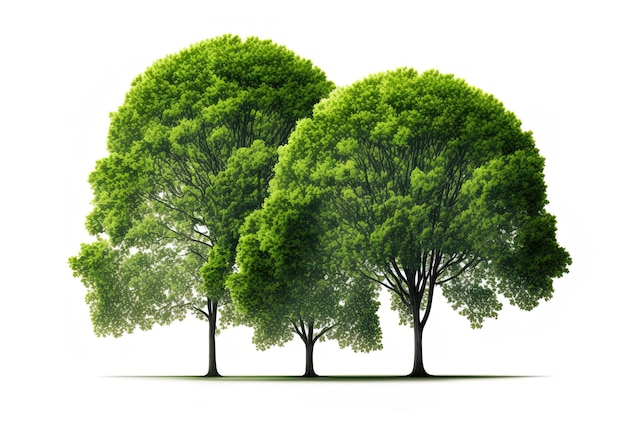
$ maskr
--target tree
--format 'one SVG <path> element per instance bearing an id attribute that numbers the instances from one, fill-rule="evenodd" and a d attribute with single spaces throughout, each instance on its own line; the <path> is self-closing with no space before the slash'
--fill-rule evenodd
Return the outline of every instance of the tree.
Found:
<path id="1" fill-rule="evenodd" d="M 127 260 L 137 260 L 136 255 L 145 257 L 135 265 L 136 275 L 161 292 L 141 297 L 132 306 L 141 307 L 132 318 L 120 311 L 117 322 L 129 333 L 134 326 L 149 327 L 144 321 L 164 323 L 170 320 L 162 315 L 177 309 L 191 310 L 209 322 L 209 375 L 219 376 L 215 356 L 215 340 L 218 307 L 231 301 L 223 283 L 233 268 L 238 229 L 247 214 L 258 207 L 265 195 L 277 156 L 276 149 L 283 144 L 299 119 L 310 116 L 313 105 L 332 90 L 333 85 L 310 61 L 299 58 L 290 51 L 269 41 L 250 38 L 244 41 L 235 36 L 227 35 L 198 43 L 156 62 L 134 80 L 123 104 L 111 117 L 107 146 L 110 155 L 99 161 L 89 178 L 94 194 L 94 208 L 87 218 L 87 230 L 98 238 L 93 247 L 115 257 L 109 268 L 125 268 Z M 82 277 L 94 302 L 91 309 L 102 309 L 105 314 L 122 304 L 93 292 L 101 287 L 107 291 L 118 289 L 120 295 L 142 295 L 143 291 L 133 290 L 132 277 L 122 271 L 108 276 L 93 273 L 85 254 L 92 248 L 85 245 L 79 258 L 70 261 L 76 276 Z M 167 254 L 170 266 L 194 263 L 186 274 L 188 291 L 173 300 L 173 287 L 165 278 L 155 285 L 148 282 L 163 265 L 161 258 Z M 96 331 L 102 335 L 120 333 L 108 325 L 98 325 L 100 320 L 92 316 Z M 255 162 L 241 171 L 235 169 L 246 156 Z M 177 310 L 178 318 L 186 315 Z"/>
<path id="2" fill-rule="evenodd" d="M 414 334 L 414 362 L 410 376 L 429 376 L 423 364 L 422 345 L 423 331 L 431 313 L 435 289 L 439 287 L 452 306 L 469 319 L 473 328 L 480 328 L 485 318 L 497 317 L 502 296 L 521 309 L 531 310 L 541 301 L 551 298 L 553 291 L 552 279 L 566 273 L 571 260 L 567 252 L 556 242 L 556 219 L 545 210 L 547 200 L 543 172 L 544 161 L 534 144 L 532 133 L 521 130 L 521 122 L 493 97 L 452 76 L 430 71 L 420 74 L 411 69 L 404 68 L 371 76 L 348 87 L 337 90 L 315 107 L 313 117 L 299 122 L 287 145 L 282 149 L 273 182 L 290 193 L 307 188 L 324 207 L 318 216 L 332 222 L 330 238 L 336 239 L 342 260 L 358 268 L 362 277 L 392 291 L 392 307 L 399 312 L 401 322 L 412 325 Z"/>
<path id="3" fill-rule="evenodd" d="M 297 335 L 305 344 L 305 377 L 316 377 L 313 361 L 314 346 L 318 340 L 335 339 L 342 348 L 349 346 L 354 350 L 367 352 L 381 348 L 382 335 L 377 314 L 379 304 L 376 300 L 378 286 L 355 279 L 347 268 L 340 268 L 333 260 L 332 248 L 326 238 L 325 220 L 317 217 L 319 203 L 308 201 L 312 197 L 301 191 L 296 197 L 286 198 L 279 186 L 273 185 L 274 189 L 262 208 L 252 213 L 246 220 L 237 250 L 237 260 L 239 271 L 231 275 L 227 284 L 236 307 L 254 329 L 253 341 L 259 349 L 264 350 L 273 345 L 282 345 Z"/>

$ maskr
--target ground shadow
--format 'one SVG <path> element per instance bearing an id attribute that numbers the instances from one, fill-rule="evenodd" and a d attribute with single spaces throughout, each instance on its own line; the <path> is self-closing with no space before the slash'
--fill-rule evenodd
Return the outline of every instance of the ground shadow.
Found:
<path id="1" fill-rule="evenodd" d="M 540 378 L 544 375 L 434 375 L 427 377 L 413 377 L 393 375 L 375 375 L 369 376 L 365 375 L 351 376 L 332 375 L 334 376 L 303 377 L 301 376 L 226 376 L 216 377 L 194 376 L 111 376 L 111 378 L 129 378 L 170 380 L 193 381 L 216 382 L 231 382 L 235 381 L 256 382 L 273 382 L 277 381 L 286 382 L 390 382 L 436 382 L 445 381 L 493 379 L 534 378 Z"/>

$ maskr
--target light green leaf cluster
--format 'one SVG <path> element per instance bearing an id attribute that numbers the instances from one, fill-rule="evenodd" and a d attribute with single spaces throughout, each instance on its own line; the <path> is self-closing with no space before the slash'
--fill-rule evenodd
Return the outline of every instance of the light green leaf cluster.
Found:
<path id="1" fill-rule="evenodd" d="M 382 333 L 379 319 L 377 314 L 380 304 L 377 299 L 380 286 L 355 277 L 354 279 L 340 280 L 343 284 L 343 302 L 340 308 L 340 314 L 337 319 L 341 325 L 329 337 L 336 340 L 341 348 L 350 347 L 355 351 L 366 352 L 382 349 Z"/>
<path id="2" fill-rule="evenodd" d="M 452 283 L 447 283 L 442 285 L 442 290 L 444 295 L 454 310 L 458 310 L 460 315 L 465 316 L 469 321 L 472 328 L 482 328 L 485 318 L 497 318 L 498 312 L 502 309 L 502 305 L 497 297 L 497 280 L 492 269 L 486 263 L 482 263 L 471 269 L 466 271 Z M 453 267 L 448 270 L 446 276 L 457 272 L 459 268 Z"/>
<path id="3" fill-rule="evenodd" d="M 107 240 L 99 240 L 90 244 L 83 244 L 78 255 L 70 258 L 70 264 L 75 276 L 79 277 L 88 290 L 86 301 L 89 305 L 95 333 L 100 336 L 112 335 L 117 337 L 125 333 L 132 333 L 136 327 L 145 330 L 150 329 L 155 324 L 163 325 L 182 319 L 187 315 L 188 308 L 181 303 L 198 304 L 194 292 L 201 282 L 198 272 L 199 262 L 194 256 L 188 256 L 181 259 L 177 251 L 172 248 L 153 248 L 149 251 L 140 251 L 114 247 Z"/>

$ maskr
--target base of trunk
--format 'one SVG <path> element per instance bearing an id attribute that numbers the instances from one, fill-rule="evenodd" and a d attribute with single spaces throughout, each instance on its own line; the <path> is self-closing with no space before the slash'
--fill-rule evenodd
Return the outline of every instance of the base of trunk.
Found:
<path id="1" fill-rule="evenodd" d="M 420 370 L 418 371 L 413 371 L 409 374 L 405 376 L 410 377 L 417 378 L 424 377 L 433 377 L 424 370 Z"/>
<path id="2" fill-rule="evenodd" d="M 221 377 L 221 376 L 217 370 L 211 370 L 204 375 L 204 377 Z"/>
<path id="3" fill-rule="evenodd" d="M 307 377 L 311 378 L 315 377 L 319 377 L 319 375 L 314 372 L 310 373 L 311 372 L 305 372 L 305 374 L 303 374 L 303 377 Z"/>

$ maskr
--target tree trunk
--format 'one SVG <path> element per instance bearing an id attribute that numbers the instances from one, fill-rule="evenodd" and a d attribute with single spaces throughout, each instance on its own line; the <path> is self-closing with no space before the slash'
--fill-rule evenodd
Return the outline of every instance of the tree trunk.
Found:
<path id="1" fill-rule="evenodd" d="M 424 367 L 422 342 L 423 344 L 423 330 L 425 322 L 423 323 L 420 319 L 420 305 L 422 297 L 418 296 L 412 303 L 413 324 L 414 342 L 414 355 L 413 368 L 411 372 L 408 376 L 411 377 L 427 377 L 429 376 Z"/>
<path id="2" fill-rule="evenodd" d="M 303 376 L 306 377 L 317 377 L 317 374 L 315 372 L 313 362 L 313 355 L 314 343 L 311 343 L 307 342 L 305 346 L 306 346 L 306 363 L 305 372 Z"/>
<path id="3" fill-rule="evenodd" d="M 209 368 L 206 377 L 219 377 L 220 375 L 217 369 L 216 358 L 216 347 L 215 343 L 217 319 L 217 308 L 218 304 L 217 301 L 213 301 L 207 300 L 208 304 L 207 305 L 208 309 L 209 331 Z"/>
<path id="4" fill-rule="evenodd" d="M 305 333 L 306 339 L 304 342 L 306 350 L 306 363 L 304 377 L 317 377 L 317 374 L 315 373 L 313 359 L 313 354 L 315 342 L 313 335 L 314 324 L 309 322 L 308 327 L 308 333 Z"/>
<path id="5" fill-rule="evenodd" d="M 411 372 L 408 376 L 411 377 L 426 377 L 430 376 L 426 371 L 424 367 L 423 359 L 422 344 L 423 328 L 417 319 L 418 318 L 414 318 L 413 330 L 414 332 L 414 357 L 413 368 Z"/>

